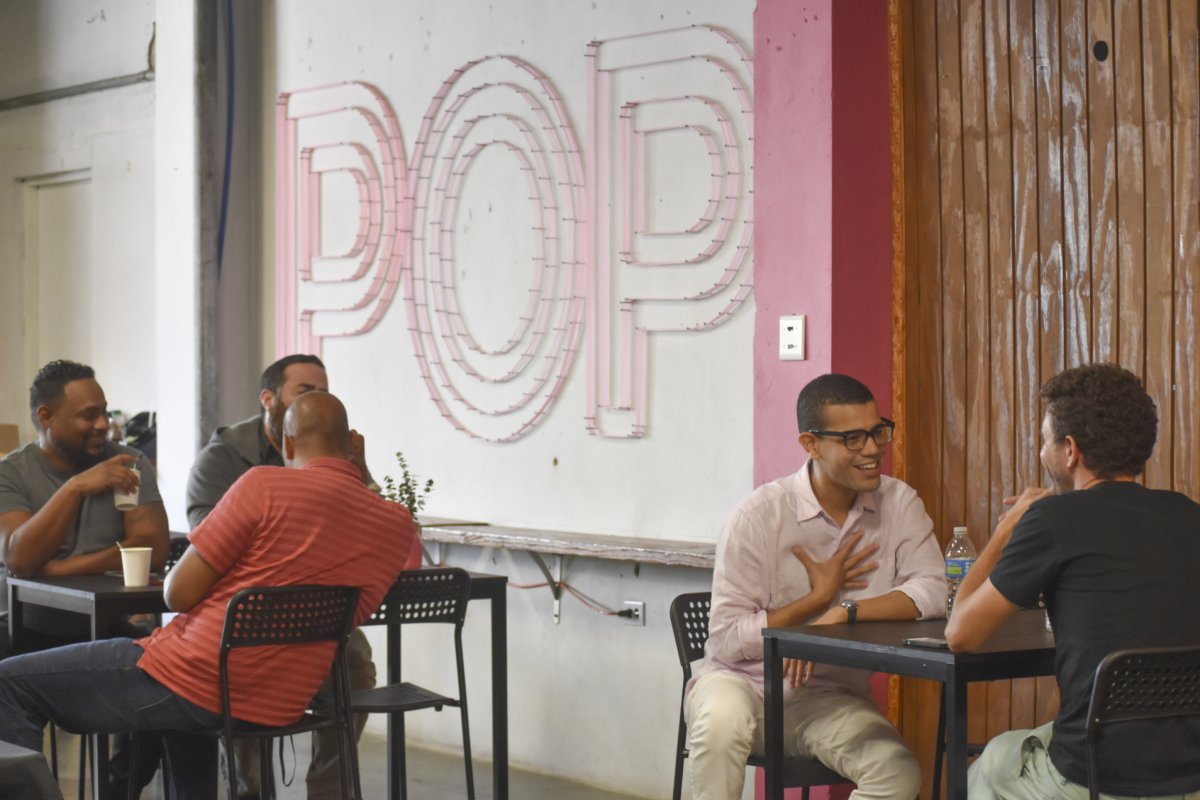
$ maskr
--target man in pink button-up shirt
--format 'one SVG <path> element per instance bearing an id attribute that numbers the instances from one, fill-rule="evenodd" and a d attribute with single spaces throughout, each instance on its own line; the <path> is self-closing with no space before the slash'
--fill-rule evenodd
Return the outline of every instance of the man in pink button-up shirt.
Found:
<path id="1" fill-rule="evenodd" d="M 690 687 L 686 704 L 691 784 L 696 800 L 729 800 L 740 797 L 746 761 L 751 752 L 763 753 L 763 627 L 938 617 L 945 613 L 944 566 L 930 519 L 912 487 L 881 474 L 881 464 L 895 426 L 880 416 L 871 392 L 854 378 L 832 374 L 813 379 L 801 392 L 797 404 L 800 443 L 809 459 L 798 472 L 760 487 L 736 508 L 722 531 L 717 548 L 710 627 L 705 659 Z M 853 799 L 908 800 L 917 796 L 921 779 L 916 761 L 895 729 L 868 698 L 868 672 L 789 661 L 785 691 L 785 751 L 790 755 L 814 756 L 857 784 Z"/>

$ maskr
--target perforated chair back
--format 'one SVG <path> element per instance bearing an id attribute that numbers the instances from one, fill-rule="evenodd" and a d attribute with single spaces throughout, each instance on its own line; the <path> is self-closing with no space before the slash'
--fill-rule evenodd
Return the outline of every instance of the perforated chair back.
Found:
<path id="1" fill-rule="evenodd" d="M 346 586 L 301 585 L 281 587 L 251 587 L 237 592 L 228 603 L 221 641 L 219 672 L 226 746 L 231 759 L 235 727 L 230 695 L 229 656 L 234 649 L 263 646 L 281 646 L 331 641 L 336 644 L 333 666 L 333 717 L 329 718 L 307 714 L 295 725 L 276 728 L 238 728 L 238 736 L 263 736 L 280 735 L 322 727 L 335 727 L 339 733 L 339 759 L 342 768 L 343 796 L 361 797 L 358 780 L 355 738 L 351 712 L 346 647 L 353 625 L 359 597 L 359 588 Z M 237 795 L 235 769 L 231 763 L 229 771 L 231 797 Z"/>
<path id="2" fill-rule="evenodd" d="M 362 625 L 434 623 L 449 623 L 461 627 L 464 621 L 470 592 L 470 578 L 467 572 L 458 567 L 403 571 L 385 596 L 380 606 Z"/>
<path id="3" fill-rule="evenodd" d="M 703 658 L 705 645 L 708 637 L 711 592 L 701 592 L 680 595 L 673 600 L 670 611 L 671 622 L 677 648 L 677 652 L 686 682 L 692 678 L 691 664 Z"/>
<path id="4" fill-rule="evenodd" d="M 182 557 L 190 545 L 189 541 L 185 535 L 178 535 L 172 534 L 169 543 L 168 554 L 164 570 L 164 574 L 172 569 Z"/>
<path id="5" fill-rule="evenodd" d="M 688 757 L 684 711 L 687 685 L 692 676 L 692 663 L 704 657 L 704 652 L 709 633 L 709 621 L 712 597 L 710 592 L 679 594 L 671 604 L 670 615 L 673 634 L 683 675 L 674 776 L 673 800 L 681 800 L 683 760 Z M 808 800 L 810 786 L 847 784 L 845 778 L 814 758 L 788 758 L 784 760 L 783 784 L 790 787 L 802 787 L 802 799 Z M 748 761 L 748 765 L 763 767 L 766 760 L 753 755 Z"/>
<path id="6" fill-rule="evenodd" d="M 1093 800 L 1099 797 L 1099 744 L 1102 728 L 1116 723 L 1174 718 L 1200 717 L 1200 646 L 1135 649 L 1114 652 L 1101 661 L 1097 668 L 1088 711 L 1087 738 L 1089 795 Z M 1200 762 L 1200 754 L 1193 753 L 1193 760 Z"/>

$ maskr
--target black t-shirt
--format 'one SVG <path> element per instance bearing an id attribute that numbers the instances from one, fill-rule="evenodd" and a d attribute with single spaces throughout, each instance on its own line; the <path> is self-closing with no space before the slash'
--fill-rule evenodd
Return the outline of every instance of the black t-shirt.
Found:
<path id="1" fill-rule="evenodd" d="M 1043 594 L 1056 637 L 1056 676 L 1062 702 L 1054 724 L 1050 755 L 1057 769 L 1069 780 L 1087 785 L 1086 721 L 1095 670 L 1102 659 L 1116 649 L 1200 644 L 1200 593 L 1196 577 L 1200 561 L 1200 506 L 1180 493 L 1151 490 L 1133 482 L 1103 482 L 1090 489 L 1047 497 L 1033 504 L 1019 522 L 991 577 L 992 583 L 1009 601 L 1024 607 L 1034 606 Z M 1200 764 L 1187 759 L 1200 748 L 1200 721 L 1125 722 L 1105 729 L 1101 739 L 1100 778 L 1103 792 L 1116 795 L 1153 796 L 1200 790 Z"/>

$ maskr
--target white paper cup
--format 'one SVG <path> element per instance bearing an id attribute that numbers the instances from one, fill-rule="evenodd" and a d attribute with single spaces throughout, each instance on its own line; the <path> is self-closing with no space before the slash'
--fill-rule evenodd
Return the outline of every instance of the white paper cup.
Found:
<path id="1" fill-rule="evenodd" d="M 140 472 L 136 466 L 128 468 L 139 478 L 139 485 L 131 492 L 126 492 L 114 489 L 114 500 L 116 508 L 120 511 L 125 512 L 135 509 L 138 505 L 140 488 Z"/>
<path id="2" fill-rule="evenodd" d="M 128 547 L 121 549 L 124 582 L 127 587 L 142 587 L 149 585 L 149 576 L 151 561 L 152 547 Z"/>

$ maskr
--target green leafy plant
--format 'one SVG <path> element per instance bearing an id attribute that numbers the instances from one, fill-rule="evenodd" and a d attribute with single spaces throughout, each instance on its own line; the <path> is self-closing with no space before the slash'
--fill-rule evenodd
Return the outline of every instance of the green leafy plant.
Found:
<path id="1" fill-rule="evenodd" d="M 415 519 L 424 506 L 434 486 L 434 479 L 428 479 L 422 485 L 419 477 L 412 473 L 402 452 L 397 451 L 395 455 L 400 469 L 400 477 L 397 481 L 389 475 L 385 476 L 381 488 L 381 495 L 388 500 L 404 505 Z"/>

